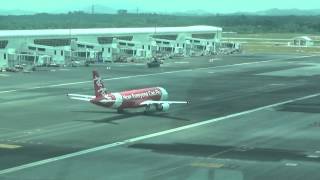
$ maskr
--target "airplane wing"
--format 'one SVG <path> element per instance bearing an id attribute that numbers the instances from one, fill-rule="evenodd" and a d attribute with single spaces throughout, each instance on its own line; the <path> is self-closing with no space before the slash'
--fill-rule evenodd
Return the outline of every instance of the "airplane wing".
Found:
<path id="1" fill-rule="evenodd" d="M 160 104 L 167 104 L 165 103 L 170 104 L 189 104 L 189 102 L 187 101 L 156 101 L 149 100 L 145 101 L 139 104 L 141 105 L 145 105 Z"/>
<path id="2" fill-rule="evenodd" d="M 97 99 L 95 98 L 97 97 L 88 95 L 74 94 L 67 94 L 67 95 L 70 99 L 77 100 L 85 101 L 89 102 L 94 99 Z M 106 99 L 103 99 L 99 100 L 99 102 L 104 103 L 116 102 L 114 101 L 116 100 Z"/>
<path id="3" fill-rule="evenodd" d="M 91 100 L 95 99 L 95 96 L 86 95 L 76 94 L 67 94 L 67 96 L 71 99 L 77 100 L 86 101 L 90 102 Z"/>

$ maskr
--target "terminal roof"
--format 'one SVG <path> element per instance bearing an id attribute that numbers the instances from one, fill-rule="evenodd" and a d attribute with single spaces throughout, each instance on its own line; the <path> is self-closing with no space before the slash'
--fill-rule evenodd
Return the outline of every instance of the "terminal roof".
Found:
<path id="1" fill-rule="evenodd" d="M 53 29 L 31 30 L 0 30 L 0 38 L 7 37 L 37 37 L 41 36 L 45 37 L 56 36 L 66 36 L 71 35 L 69 36 L 90 35 L 113 35 L 144 34 L 155 34 L 160 33 L 158 34 L 171 33 L 197 33 L 201 32 L 206 33 L 218 31 L 222 31 L 222 28 L 218 27 L 210 26 L 199 25 L 199 26 L 175 27 L 155 27 L 133 28 L 100 28 L 78 29 Z"/>

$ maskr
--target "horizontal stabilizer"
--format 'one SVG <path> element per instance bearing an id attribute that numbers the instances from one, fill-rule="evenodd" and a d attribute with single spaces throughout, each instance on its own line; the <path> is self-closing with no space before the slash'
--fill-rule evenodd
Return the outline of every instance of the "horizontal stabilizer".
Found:
<path id="1" fill-rule="evenodd" d="M 76 94 L 67 94 L 67 96 L 71 99 L 84 101 L 88 101 L 88 102 L 96 98 L 95 97 L 95 96 L 86 95 Z"/>
<path id="2" fill-rule="evenodd" d="M 90 102 L 91 100 L 92 99 L 85 98 L 71 97 L 70 98 L 70 99 L 77 100 L 85 101 Z"/>
<path id="3" fill-rule="evenodd" d="M 98 102 L 105 103 L 109 103 L 116 102 L 116 100 L 104 99 L 103 99 Z"/>

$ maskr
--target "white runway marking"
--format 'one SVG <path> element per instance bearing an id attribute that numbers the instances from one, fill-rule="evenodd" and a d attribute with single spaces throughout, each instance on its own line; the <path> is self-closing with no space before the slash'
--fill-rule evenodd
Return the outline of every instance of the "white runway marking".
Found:
<path id="1" fill-rule="evenodd" d="M 300 56 L 298 57 L 290 58 L 274 59 L 261 61 L 242 63 L 234 64 L 218 66 L 201 68 L 189 69 L 179 70 L 175 71 L 171 71 L 156 73 L 146 74 L 127 76 L 111 78 L 103 79 L 106 81 L 114 80 L 127 79 L 139 77 L 144 77 L 160 75 L 166 74 L 177 73 L 186 72 L 196 70 L 204 70 L 221 68 L 226 67 L 235 67 L 239 66 L 257 64 L 271 62 L 276 61 L 287 60 L 296 59 L 300 59 L 305 58 L 312 57 L 314 56 Z M 87 83 L 91 83 L 93 81 L 89 80 L 91 81 L 82 81 L 78 82 L 64 83 L 60 84 L 43 86 L 27 88 L 25 89 L 21 89 L 21 91 L 26 90 L 31 90 L 47 88 L 59 87 L 73 85 L 83 84 Z M 20 90 L 14 89 L 14 90 L 0 91 L 0 94 L 16 92 Z"/>
<path id="2" fill-rule="evenodd" d="M 16 92 L 18 90 L 8 90 L 6 91 L 0 91 L 0 94 L 8 93 L 12 92 Z"/>
<path id="3" fill-rule="evenodd" d="M 54 162 L 66 159 L 83 155 L 115 147 L 148 139 L 168 134 L 201 126 L 220 121 L 245 115 L 259 111 L 267 109 L 272 108 L 289 103 L 302 100 L 313 98 L 319 96 L 320 96 L 320 93 L 310 95 L 306 96 L 285 101 L 265 106 L 246 111 L 241 112 L 221 117 L 208 120 L 180 127 L 159 132 L 130 139 L 109 144 L 80 151 L 73 153 L 68 154 L 47 159 L 34 162 L 27 164 L 6 169 L 0 171 L 0 175 L 11 173 L 22 170 L 43 165 Z"/>
<path id="4" fill-rule="evenodd" d="M 183 61 L 179 61 L 177 62 L 173 62 L 176 64 L 187 64 L 191 62 Z"/>
<path id="5" fill-rule="evenodd" d="M 287 163 L 284 165 L 294 167 L 299 165 L 296 163 Z"/>
<path id="6" fill-rule="evenodd" d="M 0 132 L 1 130 L 8 131 L 15 131 L 13 132 L 20 131 L 18 129 L 6 128 L 0 128 Z"/>
<path id="7" fill-rule="evenodd" d="M 318 159 L 320 157 L 316 155 L 309 155 L 306 157 L 311 158 Z"/>
<path id="8" fill-rule="evenodd" d="M 268 84 L 271 86 L 284 86 L 286 84 L 280 83 L 276 83 L 272 84 Z"/>

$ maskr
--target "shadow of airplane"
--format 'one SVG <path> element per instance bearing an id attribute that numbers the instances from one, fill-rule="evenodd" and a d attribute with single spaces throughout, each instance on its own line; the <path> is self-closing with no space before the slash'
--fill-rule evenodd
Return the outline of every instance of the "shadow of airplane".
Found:
<path id="1" fill-rule="evenodd" d="M 320 104 L 318 103 L 291 103 L 287 104 L 280 106 L 275 109 L 278 111 L 297 112 L 310 113 L 320 113 Z"/>
<path id="2" fill-rule="evenodd" d="M 115 113 L 117 112 L 105 111 L 72 111 L 75 112 L 81 113 L 106 114 L 115 114 L 115 116 L 109 117 L 104 118 L 95 120 L 75 120 L 78 121 L 84 121 L 96 123 L 104 123 L 119 124 L 113 121 L 115 121 L 126 119 L 132 117 L 140 116 L 149 117 L 154 117 L 170 119 L 181 121 L 191 121 L 191 120 L 184 118 L 177 117 L 171 116 L 165 113 L 153 113 L 137 112 L 133 112 L 125 111 L 120 114 Z"/>
<path id="3" fill-rule="evenodd" d="M 280 161 L 284 160 L 301 161 L 316 162 L 320 162 L 320 158 L 310 158 L 305 152 L 301 151 L 267 148 L 249 148 L 233 146 L 204 145 L 194 144 L 175 143 L 173 144 L 161 144 L 143 143 L 138 144 L 134 144 L 129 146 L 129 148 L 151 150 L 154 152 L 159 153 L 190 156 L 205 157 L 219 158 L 224 159 L 247 160 L 252 161 Z"/>

